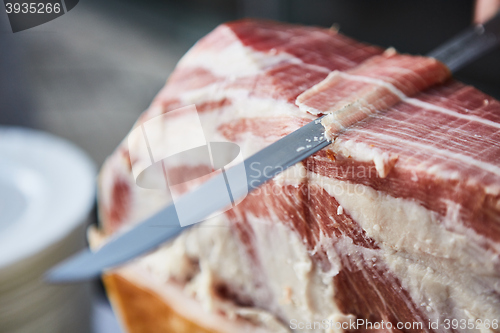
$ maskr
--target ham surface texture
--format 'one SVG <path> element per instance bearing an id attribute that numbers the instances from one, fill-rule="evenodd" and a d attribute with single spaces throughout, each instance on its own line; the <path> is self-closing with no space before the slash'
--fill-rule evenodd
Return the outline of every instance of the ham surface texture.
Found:
<path id="1" fill-rule="evenodd" d="M 499 332 L 500 302 L 500 102 L 452 78 L 446 66 L 431 58 L 398 54 L 394 49 L 385 50 L 355 41 L 333 30 L 246 19 L 221 25 L 193 46 L 178 64 L 166 84 L 133 128 L 175 109 L 195 104 L 207 142 L 228 141 L 238 144 L 245 158 L 320 116 L 331 145 L 289 169 L 250 194 L 231 210 L 190 228 L 174 240 L 117 271 L 121 276 L 155 293 L 178 314 L 216 332 Z M 148 156 L 130 158 L 135 141 L 127 139 L 109 157 L 101 170 L 99 190 L 100 230 L 89 233 L 95 245 L 122 228 L 129 228 L 170 203 L 170 191 L 138 186 L 132 170 L 138 165 L 151 163 Z M 176 166 L 185 177 L 205 166 L 195 160 Z M 176 144 L 161 132 L 148 142 L 157 146 Z"/>

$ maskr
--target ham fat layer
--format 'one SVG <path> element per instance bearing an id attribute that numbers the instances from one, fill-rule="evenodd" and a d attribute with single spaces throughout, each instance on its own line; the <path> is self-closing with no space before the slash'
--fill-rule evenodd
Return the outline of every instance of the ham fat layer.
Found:
<path id="1" fill-rule="evenodd" d="M 435 59 L 405 55 L 356 42 L 332 30 L 259 21 L 246 20 L 221 25 L 197 43 L 181 60 L 166 84 L 135 126 L 154 117 L 187 105 L 196 104 L 207 141 L 231 141 L 238 144 L 245 158 L 322 114 L 328 114 L 323 122 L 332 144 L 259 188 L 233 209 L 192 229 L 129 267 L 127 275 L 136 270 L 148 275 L 148 286 L 159 293 L 173 286 L 200 304 L 205 311 L 234 322 L 240 321 L 271 332 L 302 331 L 291 324 L 327 320 L 343 322 L 360 319 L 374 323 L 390 322 L 392 327 L 377 330 L 361 325 L 355 331 L 483 332 L 498 331 L 495 327 L 474 329 L 446 326 L 447 320 L 500 320 L 500 102 L 469 86 L 451 80 L 449 70 Z M 129 160 L 129 149 L 135 145 L 125 140 L 103 166 L 100 178 L 99 203 L 102 235 L 109 235 L 121 228 L 133 225 L 166 205 L 171 199 L 166 191 L 138 187 L 132 175 L 132 166 L 149 160 Z M 201 168 L 195 161 L 178 167 L 187 174 Z M 397 328 L 398 323 L 423 323 L 418 329 Z M 313 332 L 340 332 L 334 327 L 314 327 Z M 169 146 L 159 135 L 150 144 Z M 431 328 L 429 320 L 440 324 Z"/>

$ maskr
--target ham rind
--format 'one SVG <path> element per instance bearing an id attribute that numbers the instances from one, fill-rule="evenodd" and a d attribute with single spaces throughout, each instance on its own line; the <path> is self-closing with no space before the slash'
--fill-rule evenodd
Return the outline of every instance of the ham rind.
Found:
<path id="1" fill-rule="evenodd" d="M 238 144 L 245 158 L 323 114 L 342 115 L 331 129 L 333 144 L 289 169 L 254 192 L 234 208 L 183 233 L 178 238 L 117 272 L 136 284 L 159 295 L 181 315 L 218 332 L 235 332 L 236 322 L 252 326 L 256 332 L 341 332 L 342 323 L 358 322 L 358 326 L 348 326 L 351 332 L 497 332 L 500 308 L 500 102 L 465 84 L 450 80 L 447 68 L 433 59 L 403 55 L 359 43 L 332 30 L 249 20 L 223 24 L 197 43 L 181 61 L 147 111 L 140 118 L 135 126 L 166 112 L 195 103 L 208 141 L 230 141 Z M 100 177 L 99 203 L 102 235 L 106 237 L 122 228 L 128 228 L 165 206 L 171 200 L 166 191 L 137 187 L 131 170 L 143 157 L 129 158 L 129 144 L 126 139 L 104 165 Z M 194 316 L 190 307 L 181 305 L 194 301 L 203 309 L 204 315 Z M 177 168 L 187 174 L 204 166 L 193 163 Z M 210 317 L 227 322 L 214 328 Z M 152 144 L 169 145 L 159 135 Z"/>

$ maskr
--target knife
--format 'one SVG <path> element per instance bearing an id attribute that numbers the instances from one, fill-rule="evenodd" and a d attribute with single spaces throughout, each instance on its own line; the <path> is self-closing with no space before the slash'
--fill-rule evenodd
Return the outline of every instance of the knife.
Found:
<path id="1" fill-rule="evenodd" d="M 195 223 L 201 221 L 214 212 L 225 208 L 228 202 L 219 199 L 223 196 L 220 186 L 221 180 L 228 184 L 226 179 L 237 179 L 242 165 L 247 169 L 246 180 L 231 183 L 232 202 L 238 201 L 248 193 L 288 168 L 331 144 L 324 134 L 324 128 L 320 117 L 263 149 L 237 165 L 216 175 L 193 191 L 185 194 L 177 200 L 175 204 L 195 208 L 188 211 L 188 215 L 182 217 L 182 227 L 173 203 L 125 233 L 115 236 L 96 252 L 86 249 L 56 266 L 46 273 L 45 278 L 50 283 L 75 282 L 98 277 L 106 270 L 117 266 L 154 249 L 170 239 L 175 237 Z M 500 44 L 500 12 L 494 18 L 484 24 L 473 26 L 428 54 L 446 64 L 450 70 L 454 72 L 491 50 Z"/>

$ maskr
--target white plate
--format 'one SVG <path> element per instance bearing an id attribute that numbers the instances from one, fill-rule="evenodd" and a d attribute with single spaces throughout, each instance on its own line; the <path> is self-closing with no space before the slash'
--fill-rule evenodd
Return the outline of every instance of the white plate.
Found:
<path id="1" fill-rule="evenodd" d="M 0 126 L 0 269 L 31 256 L 62 239 L 84 221 L 94 202 L 95 192 L 95 167 L 85 153 L 71 143 L 46 133 L 33 130 Z"/>

